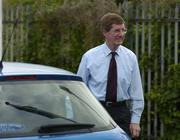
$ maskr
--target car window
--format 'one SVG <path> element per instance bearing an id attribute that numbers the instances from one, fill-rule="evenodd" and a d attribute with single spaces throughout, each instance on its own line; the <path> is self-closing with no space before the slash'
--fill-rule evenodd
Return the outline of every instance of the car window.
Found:
<path id="1" fill-rule="evenodd" d="M 7 135 L 5 136 L 16 134 L 22 135 L 25 134 L 33 135 L 32 134 L 38 133 L 38 129 L 42 126 L 57 124 L 59 125 L 79 124 L 90 124 L 94 126 L 90 131 L 98 131 L 105 130 L 113 128 L 113 122 L 102 106 L 100 106 L 98 102 L 95 98 L 87 88 L 84 83 L 77 81 L 43 80 L 39 80 L 35 81 L 26 81 L 0 82 L 0 113 L 1 111 L 0 120 L 0 133 Z"/>

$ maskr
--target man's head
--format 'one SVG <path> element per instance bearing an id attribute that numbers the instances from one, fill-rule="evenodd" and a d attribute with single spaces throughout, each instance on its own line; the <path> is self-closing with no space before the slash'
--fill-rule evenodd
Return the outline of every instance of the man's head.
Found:
<path id="1" fill-rule="evenodd" d="M 123 18 L 119 15 L 115 13 L 109 13 L 105 14 L 104 16 L 102 16 L 100 21 L 101 23 L 101 30 L 103 31 L 107 31 L 107 32 L 112 28 L 112 24 L 125 24 L 125 22 Z"/>
<path id="2" fill-rule="evenodd" d="M 123 18 L 119 15 L 115 13 L 108 13 L 103 16 L 102 17 L 100 21 L 101 21 L 101 29 L 104 36 L 106 40 L 106 42 L 110 48 L 110 49 L 114 49 L 113 50 L 117 48 L 117 46 L 118 46 L 123 43 L 125 36 L 126 31 L 127 31 L 125 26 L 125 22 Z"/>

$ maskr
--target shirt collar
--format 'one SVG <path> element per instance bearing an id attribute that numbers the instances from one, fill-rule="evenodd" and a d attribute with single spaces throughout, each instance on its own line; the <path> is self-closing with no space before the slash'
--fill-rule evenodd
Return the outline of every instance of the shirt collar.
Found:
<path id="1" fill-rule="evenodd" d="M 111 51 L 108 47 L 105 41 L 104 46 L 104 52 L 107 57 L 111 52 Z M 119 57 L 120 53 L 121 45 L 119 45 L 118 49 L 115 51 L 118 55 Z"/>

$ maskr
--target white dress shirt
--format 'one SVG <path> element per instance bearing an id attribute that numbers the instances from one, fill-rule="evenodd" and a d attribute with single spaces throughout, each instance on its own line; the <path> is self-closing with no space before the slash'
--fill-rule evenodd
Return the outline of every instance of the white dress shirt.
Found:
<path id="1" fill-rule="evenodd" d="M 130 104 L 131 106 L 130 110 L 132 115 L 131 119 L 131 123 L 139 123 L 142 112 L 144 108 L 144 99 L 142 87 L 141 80 L 138 63 L 136 56 L 132 51 L 121 45 L 120 45 L 117 50 L 116 49 L 117 54 L 115 57 L 117 65 L 117 76 L 118 74 L 117 80 L 118 78 L 117 85 L 117 101 L 130 100 Z M 107 43 L 105 43 L 101 45 L 91 49 L 84 54 L 81 61 L 77 74 L 81 77 L 86 84 L 97 99 L 101 101 L 105 101 L 106 93 L 107 78 L 110 60 L 111 58 L 111 54 L 110 56 L 111 51 L 106 44 Z"/>

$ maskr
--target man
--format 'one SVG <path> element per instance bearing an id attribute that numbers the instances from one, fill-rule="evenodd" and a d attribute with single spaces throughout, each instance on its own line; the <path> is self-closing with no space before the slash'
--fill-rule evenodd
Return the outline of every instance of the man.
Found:
<path id="1" fill-rule="evenodd" d="M 101 19 L 101 27 L 102 33 L 105 39 L 105 43 L 89 50 L 83 56 L 78 70 L 77 75 L 81 76 L 83 80 L 87 85 L 94 95 L 106 109 L 119 126 L 128 134 L 134 138 L 139 137 L 140 133 L 140 118 L 144 108 L 144 100 L 142 87 L 139 69 L 137 59 L 135 54 L 131 51 L 123 46 L 122 46 L 127 30 L 125 26 L 125 22 L 121 16 L 115 13 L 106 13 Z"/>

